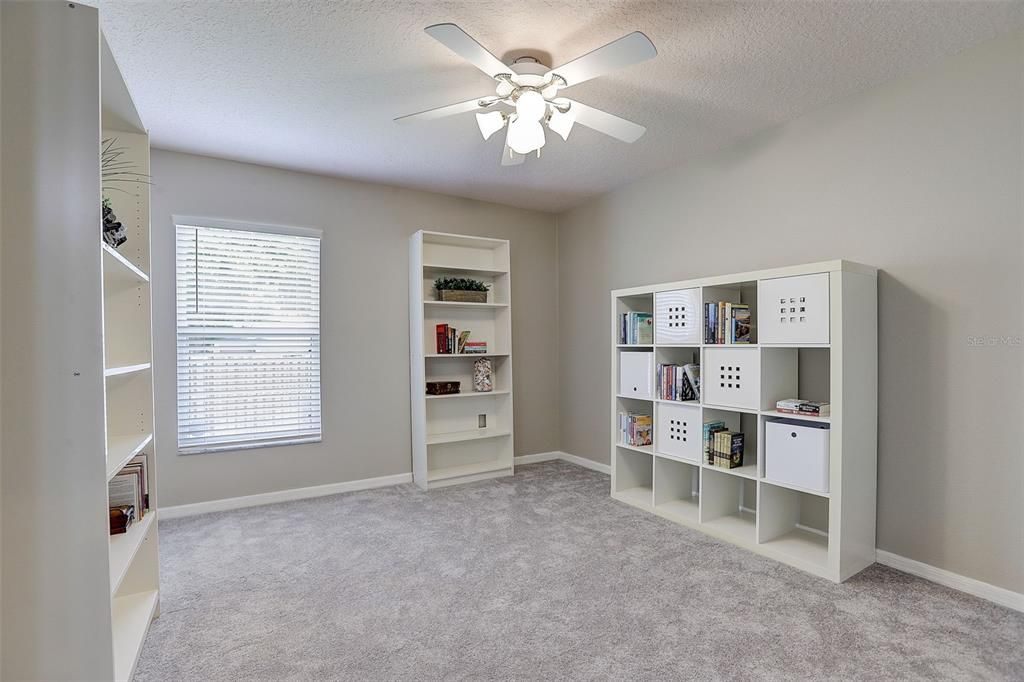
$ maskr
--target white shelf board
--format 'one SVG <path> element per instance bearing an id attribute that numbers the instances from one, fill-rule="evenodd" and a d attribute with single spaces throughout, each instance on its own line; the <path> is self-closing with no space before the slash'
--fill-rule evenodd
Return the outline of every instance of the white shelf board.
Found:
<path id="1" fill-rule="evenodd" d="M 828 561 L 828 536 L 805 530 L 801 528 L 797 528 L 780 537 L 761 544 L 770 551 L 775 551 L 790 557 L 795 561 L 804 562 L 823 568 L 827 567 Z"/>
<path id="2" fill-rule="evenodd" d="M 697 467 L 701 467 L 701 461 L 698 459 L 688 459 L 680 457 L 659 452 L 653 452 L 657 457 L 668 460 L 679 462 Z"/>
<path id="3" fill-rule="evenodd" d="M 105 284 L 109 283 L 118 286 L 134 286 L 147 283 L 151 280 L 148 275 L 115 250 L 106 244 L 101 242 L 101 246 L 103 257 L 103 268 Z"/>
<path id="4" fill-rule="evenodd" d="M 481 309 L 500 309 L 509 307 L 508 303 L 483 303 L 425 300 L 423 305 L 430 306 L 437 306 L 454 308 Z"/>
<path id="5" fill-rule="evenodd" d="M 655 402 L 663 404 L 676 405 L 680 405 L 698 407 L 700 406 L 700 400 L 693 400 L 681 401 L 675 400 L 655 399 Z"/>
<path id="6" fill-rule="evenodd" d="M 617 447 L 645 454 L 652 455 L 653 453 L 653 445 L 641 446 L 634 446 L 618 442 Z"/>
<path id="7" fill-rule="evenodd" d="M 644 349 L 653 349 L 653 344 L 617 344 L 615 347 L 625 349 L 635 348 Z"/>
<path id="8" fill-rule="evenodd" d="M 120 682 L 131 679 L 140 652 L 158 603 L 159 593 L 156 590 L 132 594 L 114 599 L 112 603 L 114 663 L 114 679 Z"/>
<path id="9" fill-rule="evenodd" d="M 755 544 L 756 538 L 756 515 L 747 511 L 738 511 L 737 513 L 717 518 L 701 524 L 722 533 L 739 539 L 748 544 Z"/>
<path id="10" fill-rule="evenodd" d="M 654 399 L 637 396 L 629 395 L 619 393 L 621 394 L 616 394 L 617 398 L 633 400 L 648 402 L 654 402 Z"/>
<path id="11" fill-rule="evenodd" d="M 831 423 L 831 417 L 819 417 L 808 415 L 801 415 L 782 412 L 775 410 L 762 410 L 760 414 L 770 417 L 775 417 L 791 419 L 805 421 L 823 423 Z"/>
<path id="12" fill-rule="evenodd" d="M 440 395 L 427 395 L 424 397 L 428 400 L 451 399 L 483 397 L 505 395 L 509 395 L 511 391 L 505 390 L 494 390 L 496 391 L 484 392 L 478 392 L 472 391 L 463 393 L 459 393 Z"/>
<path id="13" fill-rule="evenodd" d="M 649 486 L 639 486 L 630 488 L 615 493 L 615 497 L 621 500 L 636 505 L 651 508 L 653 501 L 653 489 Z"/>
<path id="14" fill-rule="evenodd" d="M 686 500 L 673 500 L 665 502 L 655 506 L 655 509 L 662 514 L 674 518 L 678 518 L 691 523 L 697 523 L 699 518 L 699 504 L 697 499 L 688 499 Z"/>
<path id="15" fill-rule="evenodd" d="M 805 488 L 785 483 L 770 480 L 766 478 L 761 479 L 764 484 L 791 490 L 828 499 L 830 496 L 829 492 L 824 492 Z"/>
<path id="16" fill-rule="evenodd" d="M 432 482 L 500 471 L 508 469 L 511 470 L 512 464 L 506 460 L 490 460 L 469 464 L 432 469 L 428 469 L 427 477 L 428 482 Z"/>
<path id="17" fill-rule="evenodd" d="M 141 520 L 132 524 L 124 534 L 109 535 L 109 553 L 111 593 L 115 594 L 122 582 L 139 548 L 156 519 L 157 514 L 156 510 L 149 510 Z"/>
<path id="18" fill-rule="evenodd" d="M 450 353 L 444 354 L 430 353 L 428 354 L 424 354 L 424 358 L 430 359 L 439 358 L 458 358 L 505 357 L 509 357 L 510 353 Z"/>
<path id="19" fill-rule="evenodd" d="M 714 466 L 703 463 L 701 467 L 714 471 L 755 480 L 758 478 L 758 463 L 754 463 L 730 469 Z"/>
<path id="20" fill-rule="evenodd" d="M 444 265 L 439 263 L 423 263 L 424 274 L 432 277 L 436 275 L 447 273 L 459 273 L 467 275 L 472 275 L 488 277 L 503 275 L 508 273 L 508 269 L 494 269 Z"/>
<path id="21" fill-rule="evenodd" d="M 501 437 L 511 435 L 511 431 L 507 428 L 489 427 L 490 428 L 476 429 L 454 432 L 435 434 L 427 434 L 426 439 L 427 445 L 461 442 L 481 439 Z"/>
<path id="22" fill-rule="evenodd" d="M 685 348 L 698 349 L 701 347 L 701 343 L 677 344 L 655 343 L 656 348 Z"/>
<path id="23" fill-rule="evenodd" d="M 739 344 L 733 343 L 717 344 L 704 343 L 700 345 L 705 348 L 758 348 L 759 344 L 754 343 L 746 344 Z"/>
<path id="24" fill-rule="evenodd" d="M 104 373 L 105 377 L 111 377 L 124 375 L 149 370 L 151 367 L 151 363 L 147 362 L 146 363 L 142 363 L 109 367 L 105 369 Z"/>
<path id="25" fill-rule="evenodd" d="M 755 409 L 720 405 L 705 403 L 701 403 L 702 407 L 709 409 L 756 415 L 760 414 L 760 410 Z"/>
<path id="26" fill-rule="evenodd" d="M 106 480 L 109 482 L 126 464 L 151 442 L 153 437 L 152 432 L 143 434 L 119 435 L 108 435 L 107 444 L 107 461 Z"/>

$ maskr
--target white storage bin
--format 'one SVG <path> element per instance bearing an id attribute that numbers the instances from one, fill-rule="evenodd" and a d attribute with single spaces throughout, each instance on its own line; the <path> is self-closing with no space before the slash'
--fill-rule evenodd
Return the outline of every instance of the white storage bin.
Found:
<path id="1" fill-rule="evenodd" d="M 763 280 L 758 283 L 758 341 L 763 344 L 779 343 L 794 344 L 829 344 L 830 333 L 829 273 L 816 274 Z"/>
<path id="2" fill-rule="evenodd" d="M 765 480 L 776 483 L 822 492 L 829 492 L 829 440 L 830 432 L 828 424 L 808 422 L 790 419 L 776 419 L 765 422 Z"/>
<path id="3" fill-rule="evenodd" d="M 701 368 L 702 396 L 706 404 L 759 410 L 760 356 L 758 348 L 746 348 L 735 346 L 726 348 L 707 348 L 704 353 L 705 361 Z"/>
<path id="4" fill-rule="evenodd" d="M 702 450 L 702 427 L 699 407 L 658 403 L 657 408 L 657 416 L 655 421 L 657 430 L 657 452 L 699 463 Z"/>
<path id="5" fill-rule="evenodd" d="M 689 289 L 675 290 L 655 293 L 655 343 L 660 344 L 692 344 L 697 345 L 701 344 L 702 315 L 700 307 L 700 291 L 697 287 Z"/>
<path id="6" fill-rule="evenodd" d="M 654 369 L 654 352 L 621 351 L 619 359 L 620 373 L 620 384 L 619 393 L 624 396 L 643 399 L 653 399 Z"/>

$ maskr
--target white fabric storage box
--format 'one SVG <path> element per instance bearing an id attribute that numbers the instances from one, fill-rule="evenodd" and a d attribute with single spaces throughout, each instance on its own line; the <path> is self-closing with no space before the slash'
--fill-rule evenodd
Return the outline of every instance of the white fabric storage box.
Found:
<path id="1" fill-rule="evenodd" d="M 829 492 L 829 442 L 830 430 L 828 424 L 786 419 L 776 419 L 765 422 L 765 480 L 821 492 Z"/>
<path id="2" fill-rule="evenodd" d="M 654 352 L 621 351 L 619 360 L 620 372 L 620 394 L 624 396 L 645 399 L 653 399 Z"/>
<path id="3" fill-rule="evenodd" d="M 699 463 L 702 451 L 702 426 L 699 407 L 658 403 L 655 422 L 656 428 L 656 444 L 658 452 L 675 457 Z"/>
<path id="4" fill-rule="evenodd" d="M 688 344 L 699 345 L 701 341 L 700 332 L 703 322 L 700 305 L 700 290 L 696 288 L 659 292 L 655 292 L 655 343 L 660 344 Z"/>
<path id="5" fill-rule="evenodd" d="M 779 343 L 796 344 L 800 343 L 815 344 L 828 344 L 830 339 L 830 312 L 829 273 L 807 275 L 763 280 L 758 284 L 758 341 L 763 344 Z"/>

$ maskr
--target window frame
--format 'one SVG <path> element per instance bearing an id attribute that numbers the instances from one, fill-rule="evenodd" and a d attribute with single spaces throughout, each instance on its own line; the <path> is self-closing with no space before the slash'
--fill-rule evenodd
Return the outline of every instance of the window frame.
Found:
<path id="1" fill-rule="evenodd" d="M 188 215 L 172 214 L 172 225 L 174 229 L 173 273 L 174 292 L 175 368 L 174 378 L 175 394 L 175 432 L 176 451 L 179 456 L 203 455 L 256 449 L 284 447 L 322 442 L 324 429 L 323 410 L 323 383 L 322 352 L 317 365 L 318 380 L 321 388 L 319 396 L 320 410 L 320 426 L 318 435 L 279 440 L 261 440 L 256 437 L 246 442 L 204 446 L 192 446 L 183 450 L 179 441 L 179 429 L 177 413 L 178 399 L 177 339 L 179 334 L 179 324 L 177 312 L 178 282 L 177 256 L 178 252 L 178 227 L 188 226 L 280 235 L 314 238 L 319 239 L 319 278 L 317 290 L 318 315 L 317 320 L 317 333 L 321 340 L 320 347 L 322 351 L 323 309 L 323 230 L 311 227 L 263 223 Z"/>

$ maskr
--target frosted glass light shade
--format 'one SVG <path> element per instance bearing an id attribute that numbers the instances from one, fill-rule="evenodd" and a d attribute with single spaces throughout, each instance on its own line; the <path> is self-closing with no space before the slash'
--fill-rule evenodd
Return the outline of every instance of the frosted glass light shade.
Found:
<path id="1" fill-rule="evenodd" d="M 509 125 L 507 143 L 510 148 L 517 153 L 524 155 L 543 147 L 546 142 L 543 127 L 539 121 L 518 118 Z"/>
<path id="2" fill-rule="evenodd" d="M 477 113 L 476 117 L 479 129 L 485 141 L 496 132 L 504 127 L 505 123 L 505 119 L 503 113 L 499 111 L 485 113 Z"/>
<path id="3" fill-rule="evenodd" d="M 538 92 L 530 90 L 521 93 L 515 103 L 517 116 L 521 119 L 526 119 L 539 122 L 545 116 L 547 109 L 547 104 L 542 95 Z"/>
<path id="4" fill-rule="evenodd" d="M 567 140 L 575 122 L 575 111 L 571 108 L 564 114 L 553 108 L 552 113 L 548 122 L 548 127 L 562 137 L 563 140 Z"/>

